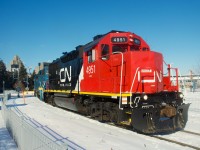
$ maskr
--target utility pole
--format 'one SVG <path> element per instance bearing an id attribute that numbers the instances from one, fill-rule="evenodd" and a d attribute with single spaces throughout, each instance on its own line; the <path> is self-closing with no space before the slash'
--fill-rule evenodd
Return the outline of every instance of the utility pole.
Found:
<path id="1" fill-rule="evenodd" d="M 19 98 L 20 97 L 19 93 L 20 91 L 19 78 L 19 68 L 17 69 L 18 71 L 17 84 L 18 97 Z"/>
<path id="2" fill-rule="evenodd" d="M 195 79 L 194 81 L 193 76 L 194 74 L 192 70 L 190 70 L 190 81 L 191 79 L 190 91 L 193 92 L 195 91 Z"/>

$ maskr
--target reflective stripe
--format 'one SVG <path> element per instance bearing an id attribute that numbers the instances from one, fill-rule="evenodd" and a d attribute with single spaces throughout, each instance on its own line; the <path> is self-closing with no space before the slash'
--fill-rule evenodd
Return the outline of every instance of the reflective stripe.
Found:
<path id="1" fill-rule="evenodd" d="M 69 93 L 78 94 L 78 93 L 82 95 L 92 95 L 107 96 L 114 96 L 112 97 L 116 98 L 116 96 L 120 96 L 120 93 L 105 93 L 91 92 L 84 92 L 72 91 L 72 92 L 69 90 L 44 90 L 44 92 L 48 92 L 63 93 Z M 122 93 L 122 97 L 126 97 L 127 99 L 127 96 L 130 96 L 130 93 Z"/>
<path id="2" fill-rule="evenodd" d="M 122 97 L 122 104 L 127 104 L 127 97 Z"/>

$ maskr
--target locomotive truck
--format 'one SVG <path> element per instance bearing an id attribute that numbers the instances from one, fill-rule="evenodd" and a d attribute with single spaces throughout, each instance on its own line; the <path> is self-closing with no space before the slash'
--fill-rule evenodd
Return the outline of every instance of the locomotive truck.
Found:
<path id="1" fill-rule="evenodd" d="M 84 45 L 77 46 L 75 50 L 63 53 L 63 55 L 48 65 L 48 75 L 49 79 L 45 81 L 47 86 L 41 89 L 42 93 L 42 99 L 46 102 L 56 106 L 69 109 L 91 117 L 102 122 L 112 122 L 115 124 L 123 124 L 132 126 L 134 130 L 147 134 L 179 130 L 184 128 L 188 119 L 188 112 L 189 104 L 185 104 L 183 94 L 179 91 L 178 78 L 178 69 L 166 64 L 161 53 L 152 51 L 147 43 L 139 36 L 131 32 L 117 31 L 113 30 L 105 34 L 95 36 L 92 41 Z"/>

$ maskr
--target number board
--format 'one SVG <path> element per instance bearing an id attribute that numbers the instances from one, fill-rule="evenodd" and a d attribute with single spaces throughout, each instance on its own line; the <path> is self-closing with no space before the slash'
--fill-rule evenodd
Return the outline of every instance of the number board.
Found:
<path id="1" fill-rule="evenodd" d="M 112 37 L 111 40 L 112 43 L 126 43 L 128 41 L 127 37 Z"/>

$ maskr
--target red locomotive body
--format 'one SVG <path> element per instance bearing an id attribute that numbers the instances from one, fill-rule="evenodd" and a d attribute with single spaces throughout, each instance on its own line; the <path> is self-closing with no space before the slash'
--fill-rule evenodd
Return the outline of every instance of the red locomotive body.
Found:
<path id="1" fill-rule="evenodd" d="M 183 104 L 183 96 L 178 87 L 178 72 L 176 68 L 172 68 L 167 64 L 167 75 L 164 77 L 164 62 L 162 54 L 157 52 L 151 51 L 147 43 L 139 36 L 130 32 L 112 31 L 106 34 L 96 36 L 93 41 L 83 46 L 79 46 L 76 51 L 66 54 L 49 65 L 49 72 L 51 75 L 49 78 L 49 89 L 44 90 L 44 100 L 53 104 L 80 112 L 91 116 L 91 117 L 101 121 L 110 121 L 119 124 L 127 124 L 132 125 L 134 129 L 144 133 L 151 133 L 180 129 L 184 128 L 187 121 L 187 116 L 189 104 Z M 175 70 L 176 75 L 175 80 L 171 80 L 171 70 Z"/>
<path id="2" fill-rule="evenodd" d="M 129 32 L 124 33 L 111 33 L 104 36 L 99 42 L 92 45 L 85 51 L 83 57 L 84 77 L 81 83 L 81 91 L 90 92 L 119 93 L 120 91 L 123 93 L 157 93 L 164 90 L 163 77 L 163 58 L 162 54 L 156 52 L 152 52 L 147 44 L 138 36 Z M 178 91 L 178 84 L 177 89 Z"/>

